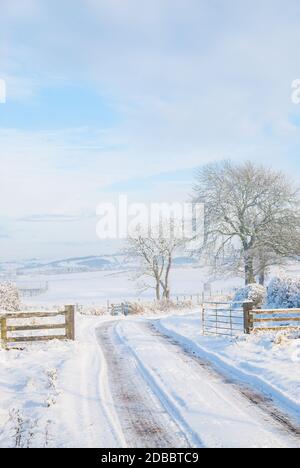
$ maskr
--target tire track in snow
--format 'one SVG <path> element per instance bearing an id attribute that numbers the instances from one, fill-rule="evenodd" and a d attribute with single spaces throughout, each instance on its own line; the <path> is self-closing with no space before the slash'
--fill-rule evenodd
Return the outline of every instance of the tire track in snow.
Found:
<path id="1" fill-rule="evenodd" d="M 203 363 L 197 358 L 184 350 L 180 345 L 156 330 L 150 322 L 139 320 L 127 320 L 117 325 L 117 331 L 122 340 L 135 356 L 144 377 L 155 391 L 162 403 L 173 416 L 177 414 L 177 421 L 184 421 L 187 434 L 203 438 L 207 447 L 242 447 L 246 446 L 255 447 L 299 447 L 299 441 L 289 433 L 271 415 L 264 412 L 248 395 L 244 394 L 229 381 Z M 186 381 L 187 386 L 182 385 L 182 381 Z M 148 360 L 151 352 L 153 359 Z"/>
<path id="2" fill-rule="evenodd" d="M 267 416 L 272 418 L 275 424 L 285 431 L 290 433 L 294 437 L 300 438 L 300 427 L 295 424 L 290 417 L 278 408 L 272 398 L 257 391 L 253 390 L 250 386 L 245 383 L 238 383 L 234 377 L 230 378 L 220 371 L 215 369 L 213 363 L 210 363 L 208 358 L 204 359 L 191 349 L 188 344 L 176 339 L 175 333 L 167 334 L 167 330 L 164 328 L 157 328 L 154 324 L 149 324 L 152 331 L 162 338 L 181 349 L 184 354 L 195 361 L 200 367 L 204 369 L 212 375 L 217 376 L 226 384 L 231 386 L 241 394 L 252 404 L 256 406 L 265 413 Z"/>
<path id="3" fill-rule="evenodd" d="M 128 447 L 163 448 L 170 448 L 174 447 L 183 448 L 189 448 L 190 444 L 184 434 L 166 411 L 154 394 L 151 387 L 141 374 L 139 364 L 131 351 L 123 342 L 120 337 L 116 332 L 116 322 L 110 322 L 103 325 L 96 330 L 96 334 L 104 356 L 106 361 L 109 385 L 116 412 Z"/>
<path id="4" fill-rule="evenodd" d="M 95 334 L 95 329 L 88 320 L 77 318 L 83 321 L 78 328 L 79 332 L 77 337 L 78 343 L 74 345 L 73 355 L 71 359 L 67 359 L 60 370 L 60 374 L 63 378 L 60 386 L 61 392 L 59 404 L 54 406 L 57 412 L 56 419 L 63 426 L 60 430 L 64 432 L 64 441 L 63 447 L 90 448 L 102 448 L 107 447 L 116 448 L 125 446 L 122 432 L 118 425 L 118 421 L 113 409 L 113 405 L 107 387 L 107 371 L 104 358 L 101 353 Z M 92 320 L 93 325 L 97 322 Z"/>
<path id="5" fill-rule="evenodd" d="M 204 448 L 205 447 L 198 435 L 192 429 L 181 416 L 178 412 L 172 401 L 169 397 L 167 393 L 163 391 L 147 368 L 143 363 L 136 352 L 128 345 L 128 343 L 122 334 L 116 328 L 115 332 L 117 333 L 119 339 L 127 348 L 134 357 L 138 365 L 138 369 L 141 374 L 149 386 L 155 394 L 169 415 L 178 426 L 185 435 L 187 442 L 187 447 Z"/>

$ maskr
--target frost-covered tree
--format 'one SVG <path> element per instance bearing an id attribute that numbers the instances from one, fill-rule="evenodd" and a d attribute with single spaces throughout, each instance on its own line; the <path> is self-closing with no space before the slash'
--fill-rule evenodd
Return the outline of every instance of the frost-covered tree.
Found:
<path id="1" fill-rule="evenodd" d="M 300 308 L 300 278 L 296 278 L 287 276 L 278 276 L 271 280 L 267 290 L 267 301 L 268 307 L 273 308 Z"/>
<path id="2" fill-rule="evenodd" d="M 268 268 L 281 260 L 300 255 L 300 217 L 298 192 L 284 174 L 249 162 L 241 164 L 236 164 L 229 161 L 205 166 L 198 171 L 195 189 L 195 201 L 205 203 L 205 243 L 202 252 L 216 268 L 226 267 L 228 271 L 236 273 L 243 270 L 246 285 L 256 282 L 256 275 L 261 276 L 261 283 Z"/>
<path id="3" fill-rule="evenodd" d="M 288 263 L 289 258 L 288 254 L 287 256 L 280 255 L 273 250 L 266 247 L 268 246 L 262 246 L 261 248 L 257 248 L 255 253 L 254 266 L 255 275 L 257 276 L 260 285 L 265 285 L 266 277 L 270 272 L 272 266 L 280 266 L 282 267 Z"/>
<path id="4" fill-rule="evenodd" d="M 267 291 L 265 287 L 257 284 L 249 284 L 249 285 L 239 290 L 235 295 L 233 302 L 237 302 L 252 301 L 254 305 L 255 308 L 261 306 L 265 302 Z"/>
<path id="5" fill-rule="evenodd" d="M 20 310 L 20 302 L 19 293 L 17 288 L 14 284 L 7 282 L 3 282 L 5 283 L 0 283 L 0 311 L 3 312 L 15 312 Z"/>
<path id="6" fill-rule="evenodd" d="M 169 300 L 170 296 L 170 274 L 173 262 L 174 255 L 178 248 L 183 245 L 184 241 L 172 234 L 172 229 L 169 231 L 170 235 L 164 236 L 159 227 L 151 232 L 147 229 L 145 233 L 140 229 L 132 236 L 128 240 L 128 247 L 127 252 L 130 256 L 139 260 L 139 268 L 134 278 L 140 282 L 141 289 L 146 290 L 151 288 L 155 289 L 157 300 L 164 299 Z"/>

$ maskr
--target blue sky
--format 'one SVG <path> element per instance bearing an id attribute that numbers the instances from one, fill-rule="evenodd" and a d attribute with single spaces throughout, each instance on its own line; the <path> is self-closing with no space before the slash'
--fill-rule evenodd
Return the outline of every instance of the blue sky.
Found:
<path id="1" fill-rule="evenodd" d="M 126 193 L 133 202 L 186 200 L 192 185 L 195 168 L 208 162 L 228 158 L 238 161 L 250 159 L 284 170 L 300 182 L 300 106 L 291 102 L 291 82 L 300 77 L 299 51 L 300 35 L 300 4 L 298 0 L 289 0 L 288 4 L 282 0 L 151 0 L 6 0 L 2 0 L 0 20 L 0 77 L 7 83 L 7 104 L 0 104 L 0 181 L 2 205 L 0 217 L 0 236 L 3 258 L 45 256 L 68 256 L 101 253 L 112 247 L 97 241 L 95 234 L 95 212 L 97 204 L 117 199 L 118 193 Z"/>
<path id="2" fill-rule="evenodd" d="M 1 106 L 0 111 L 1 127 L 6 129 L 13 128 L 20 128 L 28 130 L 54 130 L 58 128 L 63 128 L 89 126 L 100 126 L 100 128 L 108 128 L 118 123 L 119 119 L 118 113 L 114 109 L 108 98 L 102 96 L 91 86 L 87 83 L 74 83 L 70 82 L 68 85 L 63 83 L 39 89 L 38 93 L 23 101 L 14 100 L 12 95 L 10 100 L 9 87 L 8 90 L 8 101 L 6 106 Z"/>

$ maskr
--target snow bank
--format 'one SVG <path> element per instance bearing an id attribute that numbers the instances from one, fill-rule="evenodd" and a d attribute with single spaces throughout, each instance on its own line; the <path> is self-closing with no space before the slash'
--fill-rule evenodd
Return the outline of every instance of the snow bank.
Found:
<path id="1" fill-rule="evenodd" d="M 102 319 L 91 317 L 77 317 L 77 338 L 76 342 L 58 341 L 26 345 L 23 350 L 13 349 L 9 351 L 0 350 L 0 448 L 28 447 L 35 448 L 53 447 L 58 448 L 81 448 L 118 447 L 122 446 L 122 437 L 111 408 L 109 392 L 106 388 L 106 372 L 105 363 L 95 337 L 95 329 Z"/>
<path id="2" fill-rule="evenodd" d="M 210 361 L 222 372 L 263 392 L 270 396 L 287 412 L 300 422 L 300 332 L 265 333 L 242 336 L 234 339 L 222 337 L 209 337 L 201 335 L 201 324 L 200 317 L 195 315 L 188 316 L 177 316 L 164 318 L 158 321 L 156 325 L 163 332 L 191 349 L 202 358 Z"/>
<path id="3" fill-rule="evenodd" d="M 175 311 L 181 312 L 185 312 L 190 311 L 195 308 L 195 304 L 190 300 L 176 301 L 168 300 L 170 301 L 162 300 L 161 301 L 143 302 L 131 302 L 130 305 L 131 315 L 147 315 L 145 316 L 152 315 L 150 316 L 159 315 L 166 314 L 166 315 L 171 313 L 173 315 Z"/>
<path id="4" fill-rule="evenodd" d="M 96 306 L 80 305 L 82 306 L 77 306 L 77 309 L 80 314 L 84 316 L 102 316 L 109 315 L 107 308 L 108 307 L 102 306 Z"/>

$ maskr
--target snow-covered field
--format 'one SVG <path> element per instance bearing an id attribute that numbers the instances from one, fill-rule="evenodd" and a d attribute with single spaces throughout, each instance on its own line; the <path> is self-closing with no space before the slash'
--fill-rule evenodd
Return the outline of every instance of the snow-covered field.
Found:
<path id="1" fill-rule="evenodd" d="M 43 275 L 28 275 L 20 276 L 18 281 L 23 284 L 32 285 L 48 283 L 49 287 L 48 291 L 36 297 L 23 297 L 23 303 L 37 306 L 44 305 L 53 306 L 69 304 L 90 305 L 105 305 L 108 299 L 111 303 L 140 299 L 148 301 L 153 299 L 153 290 L 144 291 L 142 292 L 138 289 L 137 284 L 134 280 L 132 271 L 126 270 L 117 270 L 113 271 L 103 271 L 79 273 Z M 206 269 L 190 266 L 174 268 L 171 273 L 171 285 L 172 297 L 181 296 L 197 295 L 202 293 L 204 285 L 209 282 L 211 278 L 209 273 Z M 235 288 L 239 288 L 243 286 L 243 280 L 240 278 L 219 278 L 211 282 L 211 289 L 213 295 L 232 293 Z M 292 276 L 300 276 L 299 265 L 298 263 L 285 268 L 285 273 Z M 274 269 L 272 275 L 279 275 L 280 269 Z"/>
<path id="2" fill-rule="evenodd" d="M 135 281 L 132 280 L 133 273 L 129 271 L 118 271 L 107 272 L 103 271 L 86 273 L 64 274 L 22 277 L 22 282 L 33 283 L 37 283 L 41 281 L 47 281 L 49 284 L 49 289 L 46 293 L 36 297 L 32 297 L 24 298 L 24 302 L 28 304 L 60 305 L 77 303 L 80 304 L 106 304 L 107 299 L 111 302 L 120 302 L 124 300 L 134 300 L 140 297 L 146 300 L 153 299 L 153 289 L 142 293 L 138 290 Z M 188 267 L 183 268 L 175 268 L 171 274 L 172 296 L 181 295 L 201 294 L 203 288 L 203 284 L 207 282 L 208 274 L 207 272 L 198 268 Z M 213 283 L 213 291 L 221 292 L 222 290 L 227 291 L 242 284 L 242 279 L 232 279 L 230 280 L 220 280 Z"/>
<path id="3" fill-rule="evenodd" d="M 274 341 L 274 334 L 232 339 L 203 337 L 200 333 L 200 320 L 198 314 L 114 319 L 110 317 L 77 317 L 77 342 L 54 342 L 26 346 L 24 350 L 0 351 L 0 447 L 132 447 L 136 446 L 225 447 L 300 447 L 299 432 L 294 433 L 288 425 L 280 424 L 270 409 L 271 404 L 266 395 L 272 396 L 273 402 L 280 404 L 283 411 L 291 416 L 291 424 L 299 427 L 300 389 L 300 339 Z M 240 389 L 236 382 L 247 382 L 254 393 L 261 392 L 262 399 L 259 404 Z M 185 346 L 194 353 L 186 353 Z M 169 341 L 165 334 L 173 338 Z"/>

